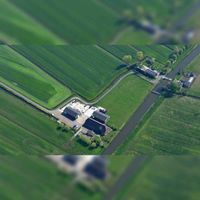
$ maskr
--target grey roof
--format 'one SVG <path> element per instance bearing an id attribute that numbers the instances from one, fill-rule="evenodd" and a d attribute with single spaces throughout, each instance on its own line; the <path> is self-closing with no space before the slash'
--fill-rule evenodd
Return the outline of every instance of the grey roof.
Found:
<path id="1" fill-rule="evenodd" d="M 155 71 L 150 69 L 147 69 L 145 72 L 149 75 L 155 77 L 158 75 L 158 72 Z"/>
<path id="2" fill-rule="evenodd" d="M 76 117 L 81 114 L 79 110 L 69 107 L 66 107 L 63 113 L 66 114 L 67 114 L 71 116 Z"/>
<path id="3" fill-rule="evenodd" d="M 95 111 L 93 114 L 93 117 L 98 120 L 102 122 L 106 122 L 106 121 L 109 117 L 109 116 L 99 111 Z"/>

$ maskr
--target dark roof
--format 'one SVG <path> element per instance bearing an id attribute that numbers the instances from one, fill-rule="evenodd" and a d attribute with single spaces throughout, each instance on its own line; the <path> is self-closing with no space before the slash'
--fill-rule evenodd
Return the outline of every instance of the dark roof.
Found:
<path id="1" fill-rule="evenodd" d="M 104 180 L 106 178 L 107 174 L 107 169 L 106 171 L 107 166 L 107 162 L 106 162 L 105 158 L 101 157 L 97 157 L 95 158 L 88 164 L 86 166 L 84 170 L 88 175 L 92 176 L 97 179 Z"/>
<path id="2" fill-rule="evenodd" d="M 99 121 L 105 123 L 106 121 L 109 117 L 109 116 L 99 111 L 95 111 L 93 114 L 93 117 Z"/>
<path id="3" fill-rule="evenodd" d="M 99 135 L 104 135 L 106 131 L 106 126 L 103 124 L 102 124 L 95 120 L 91 118 L 88 118 L 84 124 L 83 123 L 83 127 L 87 128 L 88 129 Z"/>
<path id="4" fill-rule="evenodd" d="M 73 155 L 75 156 L 72 155 L 68 155 L 67 157 L 67 155 L 63 157 L 63 160 L 67 163 L 71 165 L 76 165 L 77 162 L 79 158 L 78 157 L 78 156 Z"/>
<path id="5" fill-rule="evenodd" d="M 155 77 L 159 74 L 155 71 L 150 69 L 148 69 L 144 71 L 150 76 Z"/>
<path id="6" fill-rule="evenodd" d="M 71 119 L 76 119 L 78 116 L 79 115 L 81 114 L 79 110 L 69 107 L 66 107 L 62 114 L 67 117 Z"/>

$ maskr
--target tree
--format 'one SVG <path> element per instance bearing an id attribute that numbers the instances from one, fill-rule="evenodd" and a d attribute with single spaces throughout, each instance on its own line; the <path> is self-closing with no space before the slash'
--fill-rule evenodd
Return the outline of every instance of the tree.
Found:
<path id="1" fill-rule="evenodd" d="M 98 145 L 94 142 L 92 142 L 90 146 L 93 148 L 96 148 L 97 146 Z"/>
<path id="2" fill-rule="evenodd" d="M 128 65 L 130 65 L 132 63 L 132 59 L 133 60 L 131 55 L 126 55 L 124 56 L 123 56 L 122 60 Z"/>
<path id="3" fill-rule="evenodd" d="M 138 51 L 137 54 L 137 59 L 138 61 L 142 61 L 144 58 L 144 53 L 142 51 Z"/>
<path id="4" fill-rule="evenodd" d="M 79 134 L 79 139 L 87 145 L 91 145 L 91 141 L 90 138 L 89 138 L 86 136 L 82 134 L 80 136 Z"/>
<path id="5" fill-rule="evenodd" d="M 132 10 L 128 9 L 126 10 L 124 10 L 122 14 L 122 19 L 127 22 L 129 23 L 130 22 L 134 20 L 134 16 Z"/>

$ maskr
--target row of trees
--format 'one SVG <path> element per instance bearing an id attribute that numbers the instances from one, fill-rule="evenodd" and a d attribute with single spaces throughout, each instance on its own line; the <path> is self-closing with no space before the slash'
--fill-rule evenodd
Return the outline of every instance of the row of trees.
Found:
<path id="1" fill-rule="evenodd" d="M 79 136 L 79 140 L 85 144 L 85 145 L 90 147 L 91 148 L 96 148 L 100 146 L 100 147 L 104 147 L 104 143 L 101 138 L 100 136 L 96 135 L 92 136 L 94 137 L 89 137 L 83 134 L 80 134 Z"/>
<path id="2" fill-rule="evenodd" d="M 133 59 L 132 55 L 124 55 L 122 59 L 124 62 L 124 64 L 125 62 L 127 66 L 129 66 L 133 64 Z M 144 58 L 145 57 L 143 52 L 142 51 L 138 51 L 136 55 L 136 58 L 137 62 L 141 62 Z"/>

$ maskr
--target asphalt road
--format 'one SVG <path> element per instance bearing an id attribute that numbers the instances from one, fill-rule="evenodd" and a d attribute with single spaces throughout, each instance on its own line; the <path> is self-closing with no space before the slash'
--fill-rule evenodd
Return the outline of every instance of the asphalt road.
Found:
<path id="1" fill-rule="evenodd" d="M 130 179 L 134 177 L 134 176 L 138 171 L 141 166 L 147 158 L 148 157 L 143 156 L 139 156 L 141 157 L 134 158 L 131 162 L 127 168 L 114 185 L 109 191 L 106 195 L 104 199 L 107 200 L 112 200 L 115 196 L 117 191 L 118 191 L 123 188 Z M 120 160 L 119 161 L 120 163 Z"/>
<path id="2" fill-rule="evenodd" d="M 138 125 L 142 120 L 147 112 L 151 109 L 158 99 L 160 95 L 155 93 L 156 92 L 160 92 L 162 88 L 166 86 L 169 82 L 170 81 L 165 80 L 161 80 L 154 88 L 151 93 L 148 94 L 144 101 L 132 116 L 115 138 L 112 140 L 111 144 L 107 147 L 103 153 L 103 155 L 108 155 L 113 154 L 116 150 L 126 139 Z M 178 73 L 182 71 L 186 67 L 187 67 L 189 63 L 193 61 L 200 53 L 200 46 L 199 44 L 196 48 L 191 51 L 189 55 L 182 60 L 176 67 L 175 69 L 170 72 L 167 76 L 168 77 L 172 79 L 174 79 Z"/>

